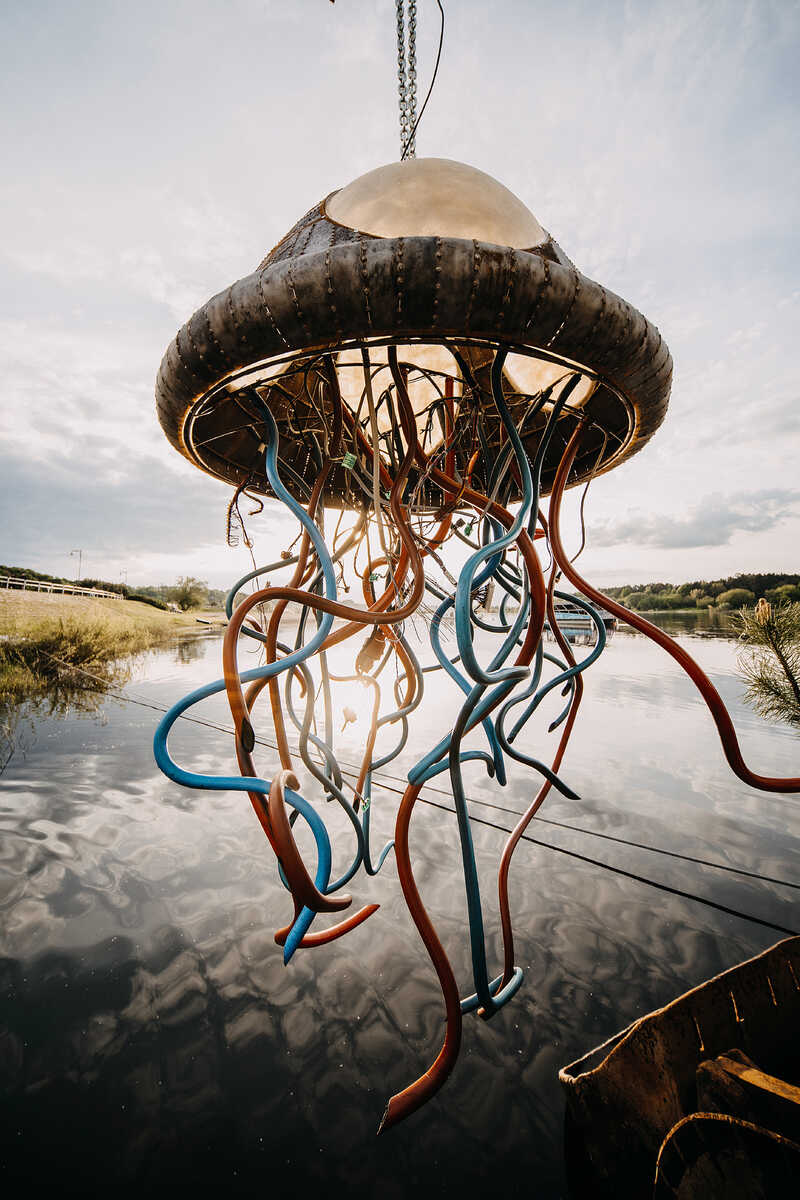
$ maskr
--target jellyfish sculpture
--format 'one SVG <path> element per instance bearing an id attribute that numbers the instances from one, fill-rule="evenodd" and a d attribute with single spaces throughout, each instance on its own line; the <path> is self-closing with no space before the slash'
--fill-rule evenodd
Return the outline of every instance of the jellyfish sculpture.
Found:
<path id="1" fill-rule="evenodd" d="M 373 170 L 311 208 L 253 272 L 211 299 L 181 329 L 164 356 L 157 382 L 158 415 L 168 439 L 188 460 L 247 495 L 275 498 L 296 522 L 297 537 L 277 562 L 257 568 L 230 589 L 222 678 L 184 697 L 164 718 L 154 739 L 157 762 L 170 778 L 192 788 L 246 791 L 272 849 L 290 901 L 288 922 L 274 934 L 285 958 L 339 938 L 369 919 L 377 905 L 354 909 L 346 887 L 360 870 L 374 876 L 393 846 L 371 847 L 369 817 L 382 770 L 408 745 L 418 752 L 397 810 L 393 848 L 405 900 L 440 981 L 446 1018 L 443 1045 L 428 1072 L 388 1101 L 384 1130 L 417 1109 L 444 1084 L 458 1053 L 464 1014 L 490 1017 L 511 999 L 523 979 L 515 960 L 508 886 L 510 857 L 550 788 L 575 796 L 558 774 L 581 701 L 584 672 L 603 650 L 606 632 L 599 605 L 652 637 L 688 671 L 713 713 L 729 763 L 742 780 L 766 790 L 800 790 L 800 781 L 756 777 L 743 762 L 729 716 L 712 684 L 682 648 L 653 626 L 601 594 L 579 575 L 562 544 L 560 511 L 564 491 L 620 464 L 643 447 L 664 419 L 670 389 L 672 358 L 657 329 L 625 301 L 580 273 L 525 206 L 502 185 L 480 171 L 445 159 L 411 159 Z M 464 997 L 416 886 L 408 842 L 414 809 L 428 781 L 449 774 L 460 838 L 473 972 L 473 993 Z M 473 759 L 503 786 L 510 771 L 530 772 L 540 780 L 535 797 L 503 849 L 497 876 L 504 954 L 496 969 L 490 967 L 462 770 Z M 239 774 L 212 776 L 185 771 L 170 756 L 167 737 L 177 718 L 206 697 L 225 690 L 231 708 Z M 444 671 L 462 700 L 454 725 L 414 727 L 426 673 Z M 520 732 L 552 691 L 564 692 L 565 705 L 552 724 L 554 748 L 540 759 L 514 746 Z M 336 693 L 347 724 L 357 697 L 366 704 L 367 726 L 356 770 L 337 759 Z M 593 643 L 578 658 L 558 622 L 561 576 L 576 590 L 568 597 L 597 629 Z M 333 879 L 327 801 L 345 813 L 352 861 Z M 306 862 L 294 834 L 297 820 L 307 823 L 316 846 L 315 862 Z M 408 630 L 422 621 L 430 644 L 425 663 Z M 330 650 L 351 647 L 348 670 L 331 669 Z M 461 543 L 457 578 L 448 568 L 448 543 Z M 268 755 L 256 741 L 260 725 L 275 741 Z M 314 787 L 301 790 L 295 770 L 301 763 Z M 240 663 L 243 645 L 259 648 L 258 659 Z M 454 642 L 441 636 L 447 622 L 454 623 Z M 499 607 L 481 606 L 489 587 Z M 345 581 L 358 579 L 358 601 Z"/>

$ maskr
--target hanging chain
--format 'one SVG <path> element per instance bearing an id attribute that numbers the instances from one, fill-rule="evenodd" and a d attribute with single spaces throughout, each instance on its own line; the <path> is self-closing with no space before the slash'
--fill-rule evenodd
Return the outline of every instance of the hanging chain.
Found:
<path id="1" fill-rule="evenodd" d="M 405 22 L 405 10 L 406 0 L 396 0 L 398 67 L 398 85 L 401 158 L 415 157 L 415 133 L 417 92 L 416 73 L 416 0 L 408 0 L 408 45 L 406 49 Z"/>
<path id="2" fill-rule="evenodd" d="M 401 152 L 401 158 L 405 147 L 408 130 L 406 100 L 405 38 L 404 27 L 404 0 L 396 0 L 397 30 L 398 93 Z"/>
<path id="3" fill-rule="evenodd" d="M 414 158 L 416 150 L 416 130 L 417 118 L 416 114 L 417 100 L 416 67 L 416 0 L 409 0 L 408 7 L 408 78 L 407 91 L 408 137 L 405 149 L 407 157 Z"/>

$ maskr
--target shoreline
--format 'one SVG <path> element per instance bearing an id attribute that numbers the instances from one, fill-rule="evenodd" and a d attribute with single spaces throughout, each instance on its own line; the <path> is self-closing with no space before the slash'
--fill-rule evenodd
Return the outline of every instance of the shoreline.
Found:
<path id="1" fill-rule="evenodd" d="M 183 613 L 166 612 L 139 601 L 35 592 L 12 591 L 0 594 L 0 703 L 15 705 L 41 697 L 54 686 L 75 684 L 75 668 L 94 673 L 111 685 L 125 674 L 127 661 L 139 653 L 168 642 L 182 634 L 197 633 L 225 620 L 222 614 L 200 610 Z"/>

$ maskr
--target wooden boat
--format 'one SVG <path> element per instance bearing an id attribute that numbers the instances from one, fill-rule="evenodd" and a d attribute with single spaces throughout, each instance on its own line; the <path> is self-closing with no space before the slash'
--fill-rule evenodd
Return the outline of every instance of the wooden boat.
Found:
<path id="1" fill-rule="evenodd" d="M 700 985 L 636 1022 L 558 1073 L 567 1097 L 567 1167 L 574 1196 L 652 1197 L 656 1200 L 743 1200 L 798 1194 L 800 1161 L 800 937 L 793 937 Z"/>

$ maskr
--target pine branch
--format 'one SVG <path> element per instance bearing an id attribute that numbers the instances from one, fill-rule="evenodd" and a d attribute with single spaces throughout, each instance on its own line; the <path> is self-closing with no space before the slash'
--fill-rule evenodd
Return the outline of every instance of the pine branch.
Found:
<path id="1" fill-rule="evenodd" d="M 774 607 L 761 598 L 754 609 L 742 608 L 735 619 L 739 632 L 739 639 L 745 647 L 738 656 L 739 668 L 748 683 L 746 698 L 760 715 L 772 720 L 782 721 L 800 728 L 800 603 L 788 603 Z"/>

